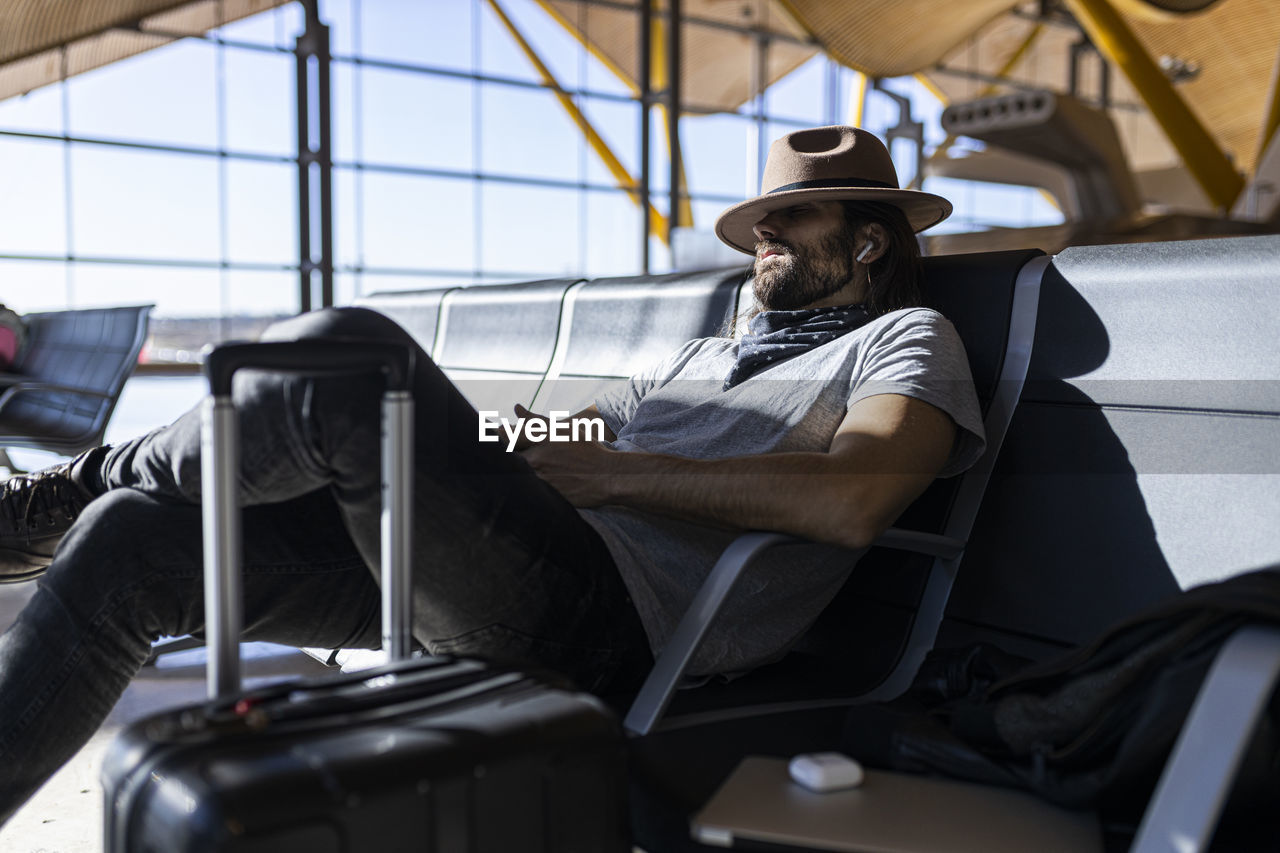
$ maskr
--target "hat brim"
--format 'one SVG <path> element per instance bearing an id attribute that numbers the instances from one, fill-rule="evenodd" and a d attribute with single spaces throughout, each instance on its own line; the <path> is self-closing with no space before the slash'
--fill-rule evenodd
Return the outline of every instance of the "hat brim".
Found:
<path id="1" fill-rule="evenodd" d="M 770 212 L 791 206 L 800 201 L 817 201 L 840 200 L 879 202 L 892 205 L 902 210 L 914 231 L 918 233 L 946 219 L 952 212 L 952 204 L 943 197 L 921 191 L 889 188 L 853 188 L 842 187 L 796 189 L 757 197 L 737 204 L 725 210 L 716 221 L 715 231 L 719 239 L 738 251 L 754 255 L 756 241 L 753 226 Z"/>

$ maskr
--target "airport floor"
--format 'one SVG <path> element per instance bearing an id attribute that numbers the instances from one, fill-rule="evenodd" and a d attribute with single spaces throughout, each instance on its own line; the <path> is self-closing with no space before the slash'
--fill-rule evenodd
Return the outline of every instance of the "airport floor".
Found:
<path id="1" fill-rule="evenodd" d="M 164 708 L 201 700 L 205 691 L 203 650 L 177 653 L 155 667 L 148 667 L 135 679 L 92 740 L 39 791 L 0 831 L 0 853 L 100 853 L 102 849 L 102 788 L 98 778 L 102 757 L 113 736 L 129 722 Z M 246 674 L 250 684 L 291 676 L 315 674 L 329 670 L 314 660 L 295 650 L 255 643 L 245 648 Z M 35 589 L 35 583 L 0 585 L 0 631 L 7 629 Z"/>

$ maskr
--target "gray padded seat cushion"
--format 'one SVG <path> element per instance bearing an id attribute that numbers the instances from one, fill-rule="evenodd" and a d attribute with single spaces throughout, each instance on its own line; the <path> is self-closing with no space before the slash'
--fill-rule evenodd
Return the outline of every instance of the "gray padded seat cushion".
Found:
<path id="1" fill-rule="evenodd" d="M 1246 237 L 1162 243 L 1068 248 L 1055 257 L 1043 297 L 1036 343 L 1024 398 L 1048 401 L 1069 399 L 1070 389 L 1080 390 L 1100 405 L 1154 406 L 1280 414 L 1280 364 L 1275 343 L 1280 319 L 1280 241 L 1276 237 Z"/>
<path id="2" fill-rule="evenodd" d="M 972 638 L 988 629 L 1068 643 L 1081 642 L 1112 622 L 1179 589 L 1274 562 L 1280 552 L 1280 434 L 1280 313 L 1271 284 L 1280 274 L 1280 236 L 1069 249 L 1056 258 L 1045 280 L 1029 383 L 1015 416 L 975 529 L 952 600 L 949 642 Z"/>
<path id="3" fill-rule="evenodd" d="M 440 332 L 435 359 L 442 368 L 480 371 L 494 371 L 543 374 L 548 369 L 556 345 L 564 293 L 578 279 L 557 279 L 504 285 L 478 286 L 453 291 L 442 302 Z"/>
<path id="4" fill-rule="evenodd" d="M 429 355 L 433 350 L 441 302 L 445 294 L 455 288 L 436 288 L 412 291 L 401 291 L 371 294 L 356 300 L 355 305 L 375 310 L 387 316 L 403 327 Z"/>
<path id="5" fill-rule="evenodd" d="M 575 293 L 573 315 L 560 372 L 561 376 L 626 377 L 661 359 L 691 339 L 719 334 L 733 315 L 738 287 L 746 274 L 746 268 L 656 276 L 626 277 L 592 280 Z"/>

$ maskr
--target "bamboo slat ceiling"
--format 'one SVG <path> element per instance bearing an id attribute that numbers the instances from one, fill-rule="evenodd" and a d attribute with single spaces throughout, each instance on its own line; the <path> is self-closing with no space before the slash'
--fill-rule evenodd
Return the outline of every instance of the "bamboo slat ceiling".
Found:
<path id="1" fill-rule="evenodd" d="M 681 96 L 692 108 L 733 110 L 751 98 L 760 79 L 773 82 L 810 58 L 818 43 L 841 62 L 877 77 L 922 73 L 950 100 L 976 96 L 984 84 L 945 73 L 938 66 L 995 74 L 1034 25 L 1027 18 L 1041 6 L 1033 0 L 683 0 L 686 17 L 753 27 L 785 36 L 769 46 L 764 70 L 751 68 L 751 36 L 701 24 L 685 24 Z M 1275 0 L 1220 0 L 1187 15 L 1163 11 L 1147 0 L 1112 0 L 1154 58 L 1170 57 L 1198 67 L 1198 73 L 1177 88 L 1241 171 L 1248 173 L 1253 166 L 1280 41 L 1280 3 Z M 197 33 L 281 4 L 284 0 L 6 0 L 0 3 L 0 99 L 168 43 L 175 34 Z M 623 1 L 596 7 L 578 0 L 537 1 L 633 86 L 637 75 L 636 14 Z M 1178 159 L 1121 74 L 1111 74 L 1111 99 L 1136 107 L 1113 111 L 1134 167 L 1141 169 L 1175 165 Z M 1079 35 L 1070 25 L 1050 24 L 1009 76 L 1022 83 L 1064 91 L 1069 51 Z M 1096 63 L 1086 63 L 1081 81 L 1085 96 L 1096 93 Z"/>
<path id="2" fill-rule="evenodd" d="M 0 4 L 0 99 L 18 95 L 54 82 L 169 43 L 177 36 L 203 33 L 215 27 L 283 4 L 286 0 L 72 0 L 3 0 Z"/>
<path id="3" fill-rule="evenodd" d="M 764 79 L 771 84 L 809 59 L 818 51 L 814 41 L 787 11 L 784 4 L 773 0 L 683 0 L 681 11 L 688 21 L 682 34 L 681 103 L 700 110 L 733 110 L 754 96 L 756 71 L 752 68 L 752 35 L 715 28 L 716 22 L 760 29 L 787 38 L 770 42 L 765 59 Z M 577 0 L 538 0 L 543 7 L 637 91 L 639 39 L 636 26 L 638 16 L 634 9 L 600 6 Z M 654 89 L 663 88 L 665 69 L 659 61 L 654 64 Z M 662 51 L 662 27 L 654 27 L 655 51 Z"/>
<path id="4" fill-rule="evenodd" d="M 879 78 L 921 73 L 950 101 L 974 97 L 987 85 L 940 71 L 941 66 L 994 75 L 1033 29 L 1038 0 L 725 0 L 683 0 L 682 10 L 688 18 L 712 19 L 813 39 L 841 63 Z M 1179 91 L 1239 169 L 1247 173 L 1253 168 L 1280 38 L 1280 3 L 1275 0 L 1161 1 L 1111 0 L 1155 59 L 1167 56 L 1199 67 L 1198 75 L 1178 85 Z M 682 98 L 702 108 L 735 109 L 753 95 L 749 36 L 718 33 L 706 25 L 686 24 Z M 577 0 L 539 0 L 557 12 L 562 22 L 631 81 L 635 81 L 637 36 L 634 11 L 590 6 Z M 1178 157 L 1123 75 L 1113 70 L 1110 79 L 1110 99 L 1123 105 L 1112 111 L 1135 170 L 1176 166 Z M 1034 46 L 1008 75 L 1021 83 L 1065 92 L 1071 47 L 1081 36 L 1067 20 L 1046 27 Z M 814 50 L 804 45 L 774 43 L 769 52 L 766 78 L 770 83 L 810 57 Z M 1084 62 L 1080 81 L 1082 94 L 1089 98 L 1097 93 L 1097 63 Z M 1157 7 L 1201 9 L 1190 13 L 1168 12 Z"/>
<path id="5" fill-rule="evenodd" d="M 1176 89 L 1241 172 L 1252 173 L 1258 151 L 1259 133 L 1269 101 L 1271 82 L 1280 47 L 1280 4 L 1270 0 L 1220 0 L 1201 13 L 1177 15 L 1160 12 L 1136 0 L 1113 0 L 1151 56 L 1158 61 L 1164 56 L 1199 68 L 1195 76 L 1177 84 Z M 937 64 L 994 74 L 1035 25 L 1025 17 L 1007 13 L 998 16 L 918 67 L 949 99 L 960 100 L 975 96 L 983 84 L 932 70 Z M 1008 74 L 1013 80 L 1059 91 L 1065 89 L 1071 45 L 1080 39 L 1077 30 L 1064 24 L 1046 27 L 1031 50 Z M 1112 111 L 1134 169 L 1143 170 L 1176 164 L 1179 159 L 1147 111 L 1121 108 Z M 1111 73 L 1111 99 L 1122 104 L 1141 105 L 1141 99 L 1118 70 Z M 1081 93 L 1091 97 L 1097 93 L 1096 62 L 1085 62 L 1081 82 Z M 871 63 L 893 60 L 866 48 L 860 58 Z M 797 7 L 822 4 L 807 0 L 795 0 Z M 1031 12 L 1037 4 L 1023 4 L 1023 11 Z M 932 0 L 940 9 L 953 4 Z"/>

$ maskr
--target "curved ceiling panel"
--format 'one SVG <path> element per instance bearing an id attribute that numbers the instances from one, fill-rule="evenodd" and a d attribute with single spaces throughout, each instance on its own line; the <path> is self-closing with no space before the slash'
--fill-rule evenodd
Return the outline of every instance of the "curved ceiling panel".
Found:
<path id="1" fill-rule="evenodd" d="M 828 0 L 785 0 L 797 21 L 818 38 L 832 56 L 851 67 L 875 76 L 890 77 L 915 73 L 932 65 L 963 42 L 971 34 L 1017 4 L 1012 0 L 861 0 L 857 2 L 832 2 Z"/>
<path id="2" fill-rule="evenodd" d="M 750 2 L 726 2 L 722 0 L 683 0 L 680 9 L 685 18 L 681 63 L 681 101 L 688 107 L 700 110 L 733 110 L 756 94 L 751 64 L 753 36 L 747 32 L 733 31 L 717 25 L 730 25 L 736 28 L 757 28 L 783 37 L 771 42 L 765 58 L 764 78 L 767 86 L 813 57 L 819 48 L 778 0 L 754 0 Z M 538 0 L 539 4 L 633 89 L 638 92 L 639 7 L 622 8 L 620 4 L 602 6 L 576 0 Z M 665 88 L 665 69 L 662 63 L 663 24 L 654 27 L 653 89 Z"/>
<path id="3" fill-rule="evenodd" d="M 184 34 L 198 35 L 223 24 L 281 5 L 288 0 L 91 0 L 8 0 L 0 3 L 0 99 L 7 98 L 163 45 Z"/>

